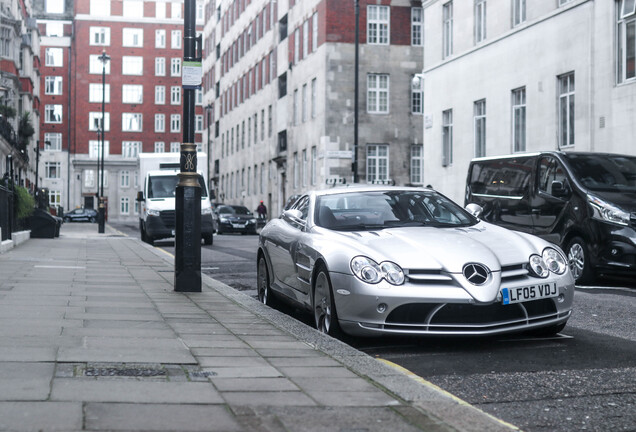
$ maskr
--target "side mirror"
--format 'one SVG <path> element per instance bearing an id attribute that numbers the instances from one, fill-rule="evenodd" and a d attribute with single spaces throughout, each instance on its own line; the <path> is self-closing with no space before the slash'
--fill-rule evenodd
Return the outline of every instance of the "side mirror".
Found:
<path id="1" fill-rule="evenodd" d="M 466 205 L 465 210 L 478 219 L 481 219 L 481 217 L 483 213 L 483 208 L 479 205 L 474 203 L 470 203 Z"/>
<path id="2" fill-rule="evenodd" d="M 138 191 L 136 201 L 140 202 L 145 200 L 144 196 L 143 191 Z"/>
<path id="3" fill-rule="evenodd" d="M 301 211 L 294 209 L 290 209 L 292 210 L 285 210 L 283 213 L 283 218 L 294 222 L 301 222 L 302 220 L 302 215 Z"/>
<path id="4" fill-rule="evenodd" d="M 563 182 L 559 181 L 553 181 L 551 184 L 551 195 L 558 198 L 566 197 L 569 193 L 569 189 L 565 186 Z"/>

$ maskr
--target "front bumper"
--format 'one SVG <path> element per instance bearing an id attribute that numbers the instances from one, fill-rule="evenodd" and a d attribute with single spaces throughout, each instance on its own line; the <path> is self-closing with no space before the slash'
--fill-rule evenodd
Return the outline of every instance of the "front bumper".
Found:
<path id="1" fill-rule="evenodd" d="M 571 314 L 574 291 L 574 284 L 570 275 L 547 279 L 556 282 L 559 293 L 557 297 L 507 305 L 496 299 L 489 303 L 479 303 L 462 288 L 458 286 L 435 284 L 419 284 L 408 282 L 400 286 L 394 286 L 384 282 L 375 285 L 365 284 L 350 274 L 330 273 L 339 321 L 344 331 L 353 335 L 371 336 L 385 334 L 438 335 L 491 335 L 518 332 L 565 323 Z"/>
<path id="2" fill-rule="evenodd" d="M 598 221 L 594 226 L 595 238 L 593 242 L 590 246 L 593 257 L 592 260 L 600 273 L 629 276 L 636 277 L 636 228 L 629 226 L 621 226 Z"/>
<path id="3" fill-rule="evenodd" d="M 160 216 L 156 216 L 148 215 L 145 222 L 145 227 L 148 237 L 154 239 L 160 239 L 174 237 L 174 232 L 176 224 L 176 216 L 174 211 L 162 211 Z M 213 220 L 211 214 L 201 215 L 201 228 L 200 230 L 202 238 L 206 236 L 211 235 L 215 232 Z"/>
<path id="4" fill-rule="evenodd" d="M 225 233 L 245 233 L 256 234 L 256 223 L 249 222 L 245 224 L 240 224 L 228 222 L 224 222 L 218 221 L 218 231 Z"/>

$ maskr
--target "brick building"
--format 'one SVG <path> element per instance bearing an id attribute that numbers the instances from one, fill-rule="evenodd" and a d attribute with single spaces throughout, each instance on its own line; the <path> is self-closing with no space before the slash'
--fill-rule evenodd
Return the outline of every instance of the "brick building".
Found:
<path id="1" fill-rule="evenodd" d="M 104 143 L 104 192 L 109 220 L 137 221 L 136 193 L 140 189 L 137 159 L 139 152 L 179 152 L 183 134 L 181 72 L 183 53 L 183 1 L 127 0 L 44 0 L 39 11 L 38 22 L 42 35 L 42 55 L 46 60 L 42 73 L 43 99 L 41 137 L 44 166 L 55 166 L 60 175 L 44 178 L 44 184 L 50 191 L 50 201 L 69 209 L 81 207 L 97 208 L 96 194 L 100 185 L 98 163 L 102 139 Z M 203 117 L 202 93 L 198 92 L 196 112 L 196 144 L 202 144 Z M 203 23 L 203 2 L 197 6 L 197 23 Z M 102 137 L 102 94 L 104 94 L 104 129 Z M 99 60 L 103 52 L 110 58 L 106 61 Z M 46 9 L 52 4 L 57 6 L 56 10 Z"/>
<path id="2" fill-rule="evenodd" d="M 243 204 L 254 210 L 261 199 L 267 204 L 271 215 L 277 215 L 289 197 L 314 188 L 325 188 L 334 183 L 352 183 L 352 157 L 354 153 L 354 120 L 355 22 L 354 3 L 337 0 L 217 0 L 206 2 L 204 81 L 208 139 L 213 142 L 212 172 L 219 199 L 229 203 Z M 421 90 L 412 84 L 414 75 L 422 70 L 422 11 L 420 2 L 407 0 L 360 1 L 359 66 L 359 105 L 358 174 L 361 182 L 385 181 L 400 184 L 421 184 L 422 149 L 421 142 L 423 131 Z"/>

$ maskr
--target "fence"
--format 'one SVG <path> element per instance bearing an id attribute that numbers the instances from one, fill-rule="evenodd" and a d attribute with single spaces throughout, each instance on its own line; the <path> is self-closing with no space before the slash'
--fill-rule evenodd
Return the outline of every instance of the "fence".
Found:
<path id="1" fill-rule="evenodd" d="M 14 224 L 13 220 L 14 212 L 14 200 L 12 191 L 0 185 L 0 225 L 2 237 L 1 241 L 7 240 L 11 238 L 11 234 L 14 229 Z"/>

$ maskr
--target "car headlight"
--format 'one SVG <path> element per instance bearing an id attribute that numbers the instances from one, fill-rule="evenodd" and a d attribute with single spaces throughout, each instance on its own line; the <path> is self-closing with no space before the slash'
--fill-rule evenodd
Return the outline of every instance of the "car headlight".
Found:
<path id="1" fill-rule="evenodd" d="M 220 217 L 219 220 L 222 223 L 229 223 L 229 220 L 228 219 L 224 217 Z"/>
<path id="2" fill-rule="evenodd" d="M 550 247 L 545 249 L 542 254 L 543 261 L 544 261 L 549 271 L 559 275 L 561 275 L 565 273 L 568 267 L 567 261 L 562 254 L 555 249 Z"/>
<path id="3" fill-rule="evenodd" d="M 627 212 L 601 199 L 591 195 L 586 196 L 593 211 L 592 217 L 598 220 L 626 226 L 630 225 L 630 214 Z"/>
<path id="4" fill-rule="evenodd" d="M 535 254 L 530 257 L 529 264 L 531 270 L 534 275 L 541 278 L 545 278 L 548 277 L 550 272 L 547 265 L 544 260 L 541 256 Z"/>
<path id="5" fill-rule="evenodd" d="M 404 283 L 404 274 L 402 269 L 397 264 L 387 261 L 378 264 L 369 258 L 361 256 L 357 256 L 352 259 L 350 266 L 353 273 L 357 278 L 366 283 L 374 284 L 379 283 L 382 279 L 386 279 L 391 284 L 396 285 L 400 285 Z"/>
<path id="6" fill-rule="evenodd" d="M 160 216 L 160 211 L 151 209 L 148 209 L 147 212 L 148 215 L 151 216 Z"/>
<path id="7" fill-rule="evenodd" d="M 211 207 L 203 207 L 205 208 L 201 208 L 201 215 L 205 215 L 213 213 Z"/>
<path id="8" fill-rule="evenodd" d="M 249 223 L 255 224 L 257 221 L 255 218 L 253 218 L 249 220 Z"/>

